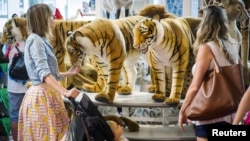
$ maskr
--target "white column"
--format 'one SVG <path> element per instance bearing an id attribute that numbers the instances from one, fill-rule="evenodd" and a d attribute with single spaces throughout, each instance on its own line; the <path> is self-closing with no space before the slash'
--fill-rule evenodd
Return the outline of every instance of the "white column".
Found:
<path id="1" fill-rule="evenodd" d="M 11 18 L 13 16 L 11 15 L 15 13 L 18 14 L 19 17 L 20 15 L 19 0 L 8 0 L 8 18 Z M 15 3 L 17 4 L 14 4 Z"/>
<path id="2" fill-rule="evenodd" d="M 96 18 L 102 18 L 103 17 L 102 14 L 103 10 L 102 6 L 103 4 L 103 0 L 96 0 L 96 4 L 95 2 L 96 6 Z"/>
<path id="3" fill-rule="evenodd" d="M 192 0 L 183 0 L 183 16 L 191 16 L 192 14 L 192 8 L 191 10 L 192 6 Z"/>
<path id="4" fill-rule="evenodd" d="M 197 17 L 198 15 L 198 9 L 200 5 L 200 1 L 194 0 L 183 0 L 183 16 L 188 16 Z"/>

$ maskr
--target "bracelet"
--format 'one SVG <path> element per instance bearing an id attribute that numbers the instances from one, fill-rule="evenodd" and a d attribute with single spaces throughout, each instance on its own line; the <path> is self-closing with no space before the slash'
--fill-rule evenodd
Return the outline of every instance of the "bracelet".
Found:
<path id="1" fill-rule="evenodd" d="M 61 95 L 66 96 L 68 91 L 69 90 L 65 90 L 62 94 L 61 92 Z"/>

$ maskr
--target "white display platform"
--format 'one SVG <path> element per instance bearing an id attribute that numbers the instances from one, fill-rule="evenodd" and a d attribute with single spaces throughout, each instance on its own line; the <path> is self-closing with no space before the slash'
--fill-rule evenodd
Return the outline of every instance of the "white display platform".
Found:
<path id="1" fill-rule="evenodd" d="M 154 102 L 151 97 L 152 97 L 153 93 L 143 92 L 133 92 L 132 94 L 128 95 L 122 95 L 116 94 L 115 99 L 114 97 L 114 102 L 111 104 L 110 104 L 99 102 L 95 100 L 95 95 L 96 97 L 97 93 L 90 93 L 82 91 L 76 99 L 76 101 L 80 101 L 81 98 L 83 93 L 86 93 L 93 102 L 94 103 L 99 106 L 107 106 L 124 107 L 142 107 L 153 108 L 160 107 L 165 108 L 170 107 L 172 106 L 168 106 L 162 102 Z"/>

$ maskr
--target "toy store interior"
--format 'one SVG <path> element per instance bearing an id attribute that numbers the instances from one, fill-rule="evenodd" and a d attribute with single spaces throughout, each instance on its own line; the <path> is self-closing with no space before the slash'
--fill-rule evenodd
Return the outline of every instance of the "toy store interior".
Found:
<path id="1" fill-rule="evenodd" d="M 242 60 L 244 84 L 249 85 L 249 67 L 248 63 L 249 49 L 249 20 L 250 4 L 249 0 L 0 0 L 0 34 L 1 38 L 0 69 L 0 141 L 17 141 L 17 131 L 13 129 L 17 122 L 13 124 L 10 115 L 14 114 L 10 103 L 15 98 L 8 93 L 24 93 L 33 85 L 27 80 L 23 81 L 25 88 L 15 87 L 14 83 L 8 83 L 10 66 L 10 58 L 7 53 L 18 45 L 25 45 L 25 41 L 28 37 L 28 32 L 26 26 L 26 12 L 31 6 L 42 3 L 47 5 L 51 8 L 55 22 L 55 28 L 52 32 L 53 36 L 50 42 L 58 63 L 59 72 L 65 72 L 73 66 L 75 57 L 84 56 L 85 58 L 77 74 L 58 81 L 62 86 L 69 90 L 75 86 L 81 93 L 75 98 L 75 103 L 63 96 L 63 100 L 70 120 L 76 120 L 70 117 L 78 116 L 76 111 L 76 102 L 87 114 L 81 117 L 87 125 L 90 121 L 86 117 L 94 117 L 93 113 L 106 121 L 115 135 L 117 130 L 112 127 L 113 122 L 122 128 L 123 141 L 196 141 L 195 125 L 191 122 L 184 125 L 185 131 L 181 130 L 178 125 L 179 112 L 192 79 L 192 67 L 195 62 L 194 56 L 190 53 L 184 54 L 180 46 L 191 49 L 191 45 L 195 39 L 197 30 L 202 20 L 204 9 L 210 5 L 223 5 L 227 12 L 231 36 L 241 43 L 240 55 Z M 170 18 L 174 24 L 181 26 L 169 26 L 162 28 L 164 35 L 160 35 L 160 30 L 152 21 L 161 21 Z M 92 133 L 87 131 L 89 127 L 81 126 L 71 132 L 81 133 L 81 137 L 85 136 L 96 139 Z M 163 46 L 158 42 L 164 42 L 168 40 L 164 48 L 154 49 Z M 88 48 L 90 54 L 83 54 L 84 47 Z M 189 31 L 176 33 L 178 29 L 185 30 Z M 168 52 L 165 48 L 175 48 Z M 81 141 L 73 138 L 68 141 Z M 178 37 L 182 38 L 182 42 L 178 42 Z M 171 57 L 179 58 L 173 61 Z M 119 48 L 112 52 L 112 48 Z M 177 57 L 176 54 L 183 54 Z M 88 114 L 88 110 L 93 111 Z M 182 60 L 189 60 L 180 62 Z"/>

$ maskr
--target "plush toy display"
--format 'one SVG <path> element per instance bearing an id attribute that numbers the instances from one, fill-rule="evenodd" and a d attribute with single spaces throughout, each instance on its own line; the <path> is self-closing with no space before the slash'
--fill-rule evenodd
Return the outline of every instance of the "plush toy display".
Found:
<path id="1" fill-rule="evenodd" d="M 53 31 L 54 37 L 50 40 L 58 61 L 59 69 L 61 72 L 65 72 L 67 59 L 71 60 L 72 63 L 81 64 L 82 66 L 83 53 L 83 49 L 87 49 L 89 55 L 94 54 L 92 60 L 95 60 L 93 64 L 95 72 L 91 66 L 88 71 L 81 71 L 84 72 L 90 72 L 93 74 L 82 74 L 70 79 L 67 84 L 67 79 L 61 82 L 63 86 L 68 87 L 69 83 L 90 92 L 97 92 L 96 100 L 101 102 L 112 103 L 116 92 L 120 94 L 131 94 L 135 87 L 136 73 L 134 65 L 141 56 L 140 51 L 133 48 L 133 43 L 132 39 L 138 37 L 133 37 L 133 28 L 138 21 L 144 20 L 148 17 L 152 18 L 158 15 L 159 19 L 165 20 L 168 19 L 176 19 L 172 21 L 176 21 L 180 18 L 166 11 L 163 5 L 148 5 L 138 12 L 139 16 L 133 16 L 115 20 L 102 19 L 98 19 L 92 22 L 90 21 L 75 21 L 55 20 L 56 25 Z M 165 101 L 166 104 L 179 104 L 180 95 L 183 99 L 183 93 L 185 93 L 192 76 L 188 73 L 181 77 L 185 76 L 184 81 L 180 79 L 167 82 L 163 84 L 157 82 L 155 86 L 155 79 L 156 81 L 154 70 L 151 70 L 151 74 L 152 88 L 148 91 L 153 92 L 158 91 L 153 98 L 156 101 Z M 22 35 L 25 39 L 27 38 L 26 23 L 26 18 L 15 18 L 8 20 L 4 27 L 5 31 L 3 32 L 2 41 L 6 42 L 15 38 L 15 30 L 19 30 Z M 228 12 L 229 19 L 236 19 L 241 20 L 246 16 L 244 8 L 240 0 L 228 0 L 223 2 L 229 6 L 227 13 Z M 195 37 L 197 28 L 202 18 L 182 17 L 187 22 L 181 26 L 188 24 L 191 31 L 189 36 Z M 183 58 L 188 58 L 186 64 L 181 66 L 181 69 L 189 72 L 192 65 L 194 59 L 190 54 Z M 168 68 L 166 74 L 168 74 L 168 80 L 172 80 L 172 70 Z M 88 81 L 87 76 L 93 77 L 95 74 L 97 77 L 96 81 Z M 66 56 L 65 43 L 66 38 L 67 40 L 67 50 L 70 56 Z M 61 20 L 60 12 L 58 9 L 54 12 Z M 171 87 L 175 84 L 179 84 L 180 87 Z M 86 24 L 94 30 L 88 30 Z M 170 99 L 166 99 L 163 97 L 170 95 Z M 142 56 L 147 60 L 147 54 Z M 240 9 L 235 9 L 237 4 Z M 115 53 L 110 52 L 113 48 Z M 152 65 L 152 61 L 147 63 Z M 120 76 L 122 76 L 122 83 L 120 77 Z M 72 31 L 73 34 L 69 36 Z M 100 48 L 97 49 L 98 44 Z M 244 13 L 241 15 L 238 13 Z M 80 56 L 81 58 L 76 58 Z M 166 85 L 166 90 L 164 89 Z"/>
<path id="2" fill-rule="evenodd" d="M 99 61 L 99 63 L 106 64 L 107 66 L 103 72 L 107 72 L 102 76 L 106 76 L 106 80 L 107 80 L 105 88 L 103 88 L 95 98 L 98 101 L 108 103 L 113 103 L 114 98 L 116 91 L 120 94 L 131 94 L 132 91 L 135 85 L 136 76 L 136 72 L 134 66 L 137 61 L 141 56 L 141 53 L 137 50 L 133 48 L 133 34 L 131 34 L 135 24 L 139 21 L 146 18 L 142 16 L 132 16 L 124 18 L 115 20 L 103 19 L 97 19 L 88 24 L 81 27 L 76 30 L 67 38 L 66 42 L 66 46 L 70 60 L 73 65 L 82 65 L 85 58 L 86 54 L 95 55 Z M 121 74 L 123 72 L 122 78 L 123 81 L 120 88 L 118 86 Z M 86 91 L 94 91 L 96 87 L 90 88 L 92 88 Z M 161 11 L 161 12 L 165 13 L 165 11 Z"/>

